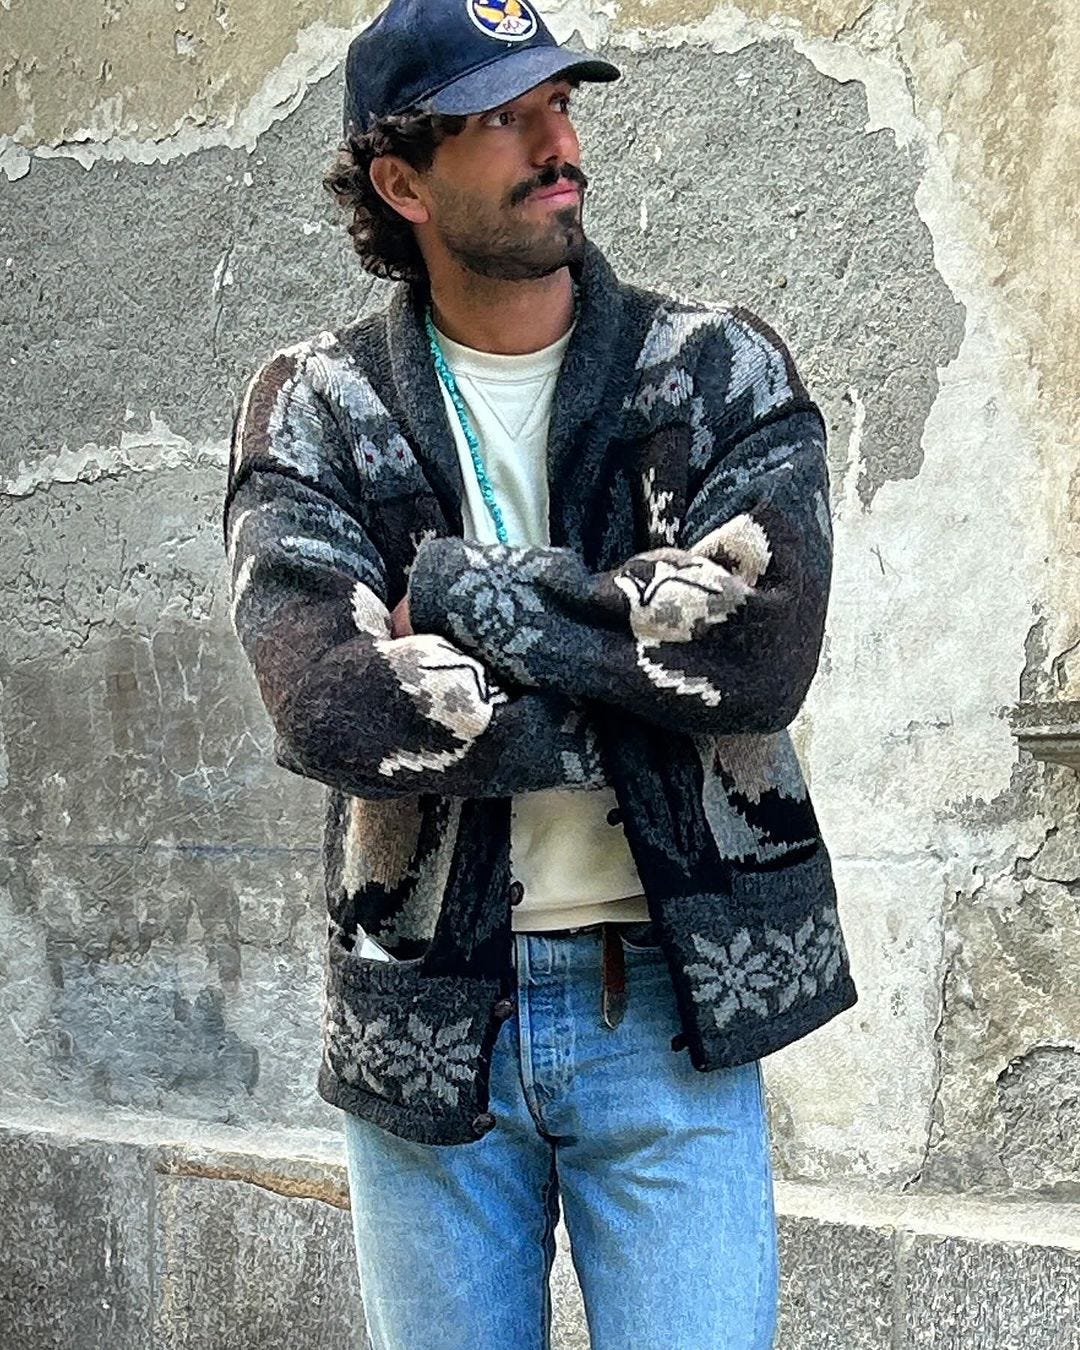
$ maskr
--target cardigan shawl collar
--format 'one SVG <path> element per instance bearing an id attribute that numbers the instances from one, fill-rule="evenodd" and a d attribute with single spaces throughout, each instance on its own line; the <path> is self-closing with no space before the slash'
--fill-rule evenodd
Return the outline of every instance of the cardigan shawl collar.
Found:
<path id="1" fill-rule="evenodd" d="M 548 472 L 551 543 L 570 543 L 564 518 L 566 499 L 586 476 L 587 464 L 581 463 L 581 434 L 601 407 L 617 396 L 610 376 L 621 365 L 628 379 L 655 308 L 641 297 L 630 315 L 624 315 L 629 302 L 601 251 L 590 242 L 575 276 L 579 286 L 579 314 L 554 390 L 548 449 Z M 464 490 L 459 459 L 445 410 L 422 319 L 429 300 L 427 285 L 399 286 L 386 309 L 384 337 L 387 362 L 381 365 L 379 385 L 385 391 L 388 380 L 394 387 L 399 414 L 407 425 L 452 533 L 462 533 L 461 502 Z M 576 476 L 569 471 L 571 458 L 578 460 Z"/>

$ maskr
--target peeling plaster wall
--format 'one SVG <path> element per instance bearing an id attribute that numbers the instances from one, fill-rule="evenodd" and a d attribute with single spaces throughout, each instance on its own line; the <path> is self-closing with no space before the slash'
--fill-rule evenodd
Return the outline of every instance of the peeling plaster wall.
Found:
<path id="1" fill-rule="evenodd" d="M 861 997 L 855 1010 L 766 1062 L 780 1174 L 794 1181 L 866 1185 L 893 1192 L 1018 1190 L 1072 1198 L 1080 1179 L 1076 1140 L 1080 1013 L 1073 975 L 1080 871 L 1076 775 L 1019 757 L 1002 712 L 1020 696 L 1078 693 L 1075 457 L 1080 291 L 1075 154 L 1080 15 L 1063 0 L 963 7 L 950 0 L 575 4 L 546 9 L 557 32 L 602 48 L 626 70 L 623 84 L 583 91 L 579 103 L 594 235 L 624 274 L 651 285 L 749 304 L 785 335 L 828 418 L 837 555 L 822 671 L 795 728 L 837 872 Z M 37 3 L 0 0 L 0 347 L 7 415 L 0 436 L 0 557 L 12 602 L 0 645 L 0 1020 L 17 1032 L 0 1067 L 0 1100 L 165 1113 L 252 1126 L 270 1120 L 337 1129 L 338 1115 L 314 1096 L 319 978 L 321 793 L 272 766 L 269 730 L 228 623 L 218 525 L 228 426 L 244 377 L 268 349 L 381 304 L 386 288 L 361 272 L 318 178 L 337 141 L 343 47 L 370 7 L 302 4 L 176 0 L 173 6 Z"/>
<path id="2" fill-rule="evenodd" d="M 294 110 L 310 83 L 336 66 L 349 37 L 379 6 L 348 0 L 322 0 L 317 20 L 311 21 L 312 6 L 296 0 L 267 5 L 260 0 L 173 0 L 173 4 L 122 4 L 115 0 L 87 4 L 4 0 L 0 9 L 3 61 L 0 88 L 0 132 L 10 137 L 9 172 L 25 171 L 27 148 L 39 156 L 58 150 L 89 163 L 99 157 L 156 160 L 215 144 L 249 144 L 268 123 Z"/>

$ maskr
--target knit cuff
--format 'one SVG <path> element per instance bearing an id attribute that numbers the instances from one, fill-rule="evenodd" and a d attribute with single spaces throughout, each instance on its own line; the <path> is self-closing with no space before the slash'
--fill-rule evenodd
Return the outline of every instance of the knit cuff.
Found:
<path id="1" fill-rule="evenodd" d="M 420 543 L 410 570 L 407 587 L 410 622 L 415 633 L 428 633 L 450 637 L 447 615 L 447 591 L 463 567 L 461 540 L 451 537 L 427 538 Z"/>

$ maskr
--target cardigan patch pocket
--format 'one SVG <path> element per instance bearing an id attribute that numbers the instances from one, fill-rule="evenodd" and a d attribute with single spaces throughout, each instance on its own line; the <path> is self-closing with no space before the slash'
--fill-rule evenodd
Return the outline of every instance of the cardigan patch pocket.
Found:
<path id="1" fill-rule="evenodd" d="M 708 909 L 708 922 L 697 921 L 689 937 L 687 972 L 694 1002 L 702 1006 L 707 1033 L 724 1032 L 728 1037 L 736 1026 L 759 1023 L 763 1030 L 772 1021 L 813 1002 L 847 973 L 848 959 L 840 927 L 828 851 L 820 841 L 809 849 L 801 845 L 789 854 L 787 867 L 779 859 L 760 867 L 732 866 L 729 904 Z"/>
<path id="2" fill-rule="evenodd" d="M 819 929 L 824 918 L 835 912 L 836 895 L 829 854 L 821 838 L 795 846 L 785 854 L 750 865 L 733 863 L 731 873 L 731 923 L 762 934 L 805 934 L 808 925 Z"/>
<path id="3" fill-rule="evenodd" d="M 497 1027 L 491 1013 L 498 994 L 498 982 L 473 977 L 421 974 L 423 957 L 387 961 L 363 956 L 332 938 L 327 950 L 323 1037 L 325 1063 L 345 1090 L 375 1096 L 387 1104 L 428 1118 L 430 1123 L 471 1118 L 480 1110 L 477 1067 L 488 1063 Z"/>

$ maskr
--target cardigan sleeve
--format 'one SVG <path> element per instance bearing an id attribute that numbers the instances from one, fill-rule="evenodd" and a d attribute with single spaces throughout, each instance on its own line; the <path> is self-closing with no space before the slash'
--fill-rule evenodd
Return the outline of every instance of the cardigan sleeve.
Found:
<path id="1" fill-rule="evenodd" d="M 430 539 L 421 544 L 409 578 L 412 627 L 443 634 L 521 685 L 614 705 L 667 729 L 695 734 L 779 731 L 793 720 L 809 690 L 822 645 L 832 561 L 824 419 L 803 386 L 787 348 L 770 328 L 742 309 L 704 331 L 690 379 L 677 370 L 664 387 L 682 412 L 697 458 L 682 519 L 666 526 L 671 541 L 632 556 L 611 571 L 590 572 L 574 548 L 476 545 L 456 538 Z"/>
<path id="2" fill-rule="evenodd" d="M 595 731 L 579 706 L 559 691 L 508 690 L 475 654 L 467 654 L 444 637 L 426 633 L 392 639 L 384 563 L 363 520 L 358 472 L 329 401 L 312 377 L 318 354 L 301 344 L 275 353 L 250 377 L 232 427 L 229 469 L 222 523 L 229 566 L 230 615 L 273 726 L 275 762 L 289 770 L 357 796 L 383 798 L 430 792 L 451 796 L 494 797 L 548 787 L 590 787 L 604 784 Z"/>

